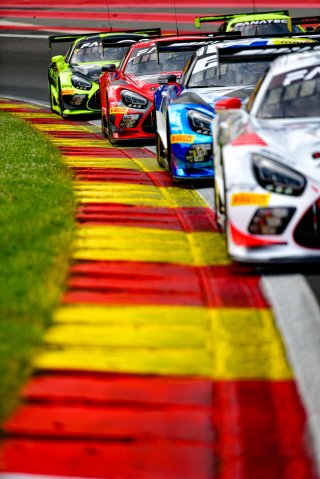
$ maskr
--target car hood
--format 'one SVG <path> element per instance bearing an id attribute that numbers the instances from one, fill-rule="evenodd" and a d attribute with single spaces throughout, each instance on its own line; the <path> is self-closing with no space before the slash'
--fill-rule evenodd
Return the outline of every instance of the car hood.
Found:
<path id="1" fill-rule="evenodd" d="M 99 78 L 101 74 L 103 64 L 104 65 L 106 65 L 106 62 L 97 62 L 93 64 L 88 64 L 88 63 L 81 65 L 72 66 L 71 70 L 72 70 L 73 73 L 80 73 L 85 76 L 98 83 L 99 82 Z M 111 63 L 113 62 L 109 62 L 107 63 Z"/>
<path id="2" fill-rule="evenodd" d="M 235 97 L 239 98 L 244 101 L 248 99 L 254 87 L 255 86 L 238 87 L 234 86 L 232 87 L 223 87 L 201 88 L 191 88 L 185 91 L 185 93 L 190 92 L 194 93 L 201 98 L 201 100 L 207 103 L 214 108 L 214 104 L 219 100 L 226 97 Z"/>
<path id="3" fill-rule="evenodd" d="M 162 76 L 162 73 L 158 73 L 156 74 L 152 74 L 140 76 L 128 75 L 126 75 L 130 78 L 130 82 L 134 84 L 136 87 L 140 89 L 142 94 L 148 96 L 153 100 L 154 93 L 155 91 L 159 86 L 158 79 L 161 74 Z M 174 72 L 174 73 L 177 77 L 178 78 L 181 72 Z"/>
<path id="4" fill-rule="evenodd" d="M 310 173 L 320 184 L 320 118 L 316 119 L 312 119 L 260 120 L 256 120 L 252 126 L 251 131 L 258 134 L 262 138 L 267 145 L 262 148 L 280 156 L 281 161 L 285 162 L 290 166 L 308 175 Z"/>

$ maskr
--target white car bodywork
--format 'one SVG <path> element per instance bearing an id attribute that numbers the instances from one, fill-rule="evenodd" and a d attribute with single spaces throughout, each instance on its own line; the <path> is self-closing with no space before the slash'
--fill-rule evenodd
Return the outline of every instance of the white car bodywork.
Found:
<path id="1" fill-rule="evenodd" d="M 258 263 L 320 259 L 320 50 L 317 46 L 312 53 L 297 53 L 281 56 L 273 62 L 268 73 L 258 86 L 249 101 L 245 110 L 219 110 L 214 122 L 213 133 L 216 213 L 219 224 L 225 228 L 228 252 L 235 261 Z M 283 110 L 290 105 L 296 105 L 293 116 Z"/>

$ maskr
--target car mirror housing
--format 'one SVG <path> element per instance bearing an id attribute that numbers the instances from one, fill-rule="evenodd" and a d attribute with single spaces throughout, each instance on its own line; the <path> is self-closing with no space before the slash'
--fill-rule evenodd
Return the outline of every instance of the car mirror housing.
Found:
<path id="1" fill-rule="evenodd" d="M 158 82 L 160 85 L 164 85 L 172 83 L 176 83 L 177 82 L 177 78 L 176 75 L 172 74 L 168 74 L 170 75 L 162 75 L 159 77 L 158 78 Z"/>
<path id="2" fill-rule="evenodd" d="M 55 55 L 57 56 L 53 56 L 51 60 L 54 63 L 60 62 L 64 61 L 64 56 L 62 55 Z"/>
<path id="3" fill-rule="evenodd" d="M 102 72 L 113 72 L 117 70 L 115 69 L 117 69 L 115 64 L 109 64 L 107 65 L 103 65 L 102 68 Z"/>
<path id="4" fill-rule="evenodd" d="M 242 104 L 242 103 L 240 99 L 236 97 L 228 97 L 230 98 L 225 98 L 220 100 L 216 102 L 215 106 L 214 106 L 216 110 L 221 110 L 240 109 Z"/>

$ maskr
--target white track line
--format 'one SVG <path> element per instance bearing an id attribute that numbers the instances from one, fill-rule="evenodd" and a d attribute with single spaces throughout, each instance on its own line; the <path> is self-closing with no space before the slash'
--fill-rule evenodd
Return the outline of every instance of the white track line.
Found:
<path id="1" fill-rule="evenodd" d="M 262 276 L 262 288 L 272 307 L 278 327 L 281 332 L 289 360 L 294 371 L 295 377 L 306 411 L 311 434 L 313 452 L 320 473 L 320 353 L 320 308 L 312 291 L 305 279 L 300 275 L 292 275 L 288 276 Z"/>

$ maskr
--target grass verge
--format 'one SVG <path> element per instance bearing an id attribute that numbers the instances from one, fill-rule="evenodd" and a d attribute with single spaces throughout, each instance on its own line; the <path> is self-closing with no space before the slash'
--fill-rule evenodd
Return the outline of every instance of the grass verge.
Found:
<path id="1" fill-rule="evenodd" d="M 75 201 L 73 191 L 71 173 L 62 162 L 60 153 L 43 134 L 39 133 L 29 124 L 10 114 L 0 111 L 0 134 L 2 147 L 0 153 L 0 355 L 0 426 L 17 404 L 20 389 L 31 373 L 31 358 L 41 343 L 42 334 L 50 322 L 52 312 L 59 301 L 63 288 L 69 262 L 74 226 Z"/>

